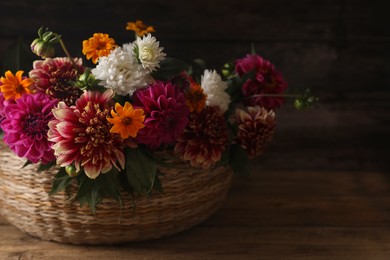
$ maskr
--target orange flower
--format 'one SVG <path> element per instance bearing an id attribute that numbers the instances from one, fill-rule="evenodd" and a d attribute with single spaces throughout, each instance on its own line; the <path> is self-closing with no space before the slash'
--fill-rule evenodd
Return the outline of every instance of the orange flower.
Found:
<path id="1" fill-rule="evenodd" d="M 94 33 L 92 37 L 87 40 L 82 41 L 83 47 L 82 51 L 84 55 L 86 55 L 87 60 L 92 58 L 92 62 L 96 65 L 98 58 L 104 56 L 108 56 L 111 50 L 115 48 L 116 46 L 115 40 L 111 38 L 110 39 L 108 34 L 98 33 Z"/>
<path id="2" fill-rule="evenodd" d="M 191 84 L 189 89 L 185 94 L 188 107 L 190 108 L 190 112 L 196 111 L 198 113 L 203 110 L 206 104 L 206 100 L 207 96 L 208 95 L 204 94 L 203 90 L 200 85 L 195 82 L 191 82 Z"/>
<path id="3" fill-rule="evenodd" d="M 136 20 L 136 22 L 128 22 L 126 28 L 126 30 L 131 30 L 135 32 L 136 34 L 137 35 L 141 37 L 142 36 L 148 33 L 155 32 L 155 31 L 153 26 L 149 26 L 145 24 L 140 20 Z"/>
<path id="4" fill-rule="evenodd" d="M 126 139 L 130 136 L 134 138 L 137 134 L 140 129 L 144 128 L 144 124 L 143 124 L 145 117 L 143 109 L 134 109 L 132 105 L 128 102 L 126 102 L 123 108 L 119 103 L 115 103 L 115 111 L 111 109 L 111 114 L 113 118 L 106 118 L 114 126 L 110 129 L 110 133 L 116 133 L 120 134 L 122 139 Z"/>
<path id="5" fill-rule="evenodd" d="M 20 71 L 17 71 L 15 75 L 10 71 L 9 70 L 5 73 L 5 77 L 1 77 L 0 81 L 1 81 L 2 84 L 0 88 L 3 95 L 6 100 L 11 99 L 12 99 L 16 100 L 22 96 L 22 94 L 27 94 L 31 93 L 30 87 L 32 86 L 33 82 L 30 78 L 25 77 L 25 78 L 22 77 L 23 71 L 19 70 Z"/>

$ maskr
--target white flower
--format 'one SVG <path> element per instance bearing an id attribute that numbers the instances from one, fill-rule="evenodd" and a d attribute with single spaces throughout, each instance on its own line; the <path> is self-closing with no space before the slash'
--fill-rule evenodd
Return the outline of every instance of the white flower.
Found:
<path id="1" fill-rule="evenodd" d="M 159 46 L 159 42 L 156 41 L 156 38 L 151 36 L 151 34 L 147 34 L 149 35 L 142 37 L 144 38 L 137 37 L 137 38 L 134 44 L 135 49 L 135 53 L 143 68 L 151 71 L 155 70 L 160 67 L 159 62 L 165 58 L 166 54 L 162 52 L 163 48 Z"/>
<path id="2" fill-rule="evenodd" d="M 100 57 L 96 68 L 92 69 L 92 74 L 98 79 L 102 81 L 98 84 L 107 88 L 112 89 L 119 95 L 132 95 L 134 91 L 147 85 L 151 80 L 148 70 L 144 69 L 137 61 L 134 56 L 132 44 L 125 44 L 122 48 L 118 47 L 114 50 L 106 57 Z"/>
<path id="3" fill-rule="evenodd" d="M 213 71 L 205 70 L 201 78 L 201 86 L 204 92 L 207 96 L 206 103 L 209 106 L 219 106 L 223 114 L 228 108 L 230 103 L 230 96 L 224 91 L 228 88 L 227 82 L 223 81 L 220 75 L 214 70 Z"/>

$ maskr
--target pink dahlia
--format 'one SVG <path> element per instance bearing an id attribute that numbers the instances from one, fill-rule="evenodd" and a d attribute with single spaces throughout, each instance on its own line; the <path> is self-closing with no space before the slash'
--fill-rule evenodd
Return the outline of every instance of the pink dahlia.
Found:
<path id="1" fill-rule="evenodd" d="M 112 108 L 111 100 L 114 94 L 113 90 L 109 90 L 103 93 L 88 91 L 83 94 L 76 102 L 75 106 L 68 107 L 64 102 L 59 102 L 57 108 L 53 109 L 55 119 L 48 124 L 50 128 L 48 134 L 49 140 L 55 143 L 52 147 L 57 158 L 57 164 L 63 167 L 73 164 L 78 172 L 82 166 L 86 175 L 90 178 L 94 179 L 101 173 L 105 173 L 111 170 L 113 166 L 119 169 L 124 168 L 125 160 L 123 151 L 124 147 L 124 142 L 118 134 L 111 134 L 110 130 L 112 126 L 107 119 Z"/>
<path id="2" fill-rule="evenodd" d="M 212 165 L 220 160 L 224 151 L 226 150 L 228 143 L 228 139 L 229 137 L 227 124 L 218 107 L 212 107 L 208 106 L 199 113 L 191 113 L 189 117 L 189 122 L 183 134 L 179 137 L 174 149 L 175 153 L 179 155 L 183 160 L 190 161 L 191 165 L 195 167 L 202 167 L 207 170 Z"/>
<path id="3" fill-rule="evenodd" d="M 69 59 L 64 57 L 59 57 L 57 58 L 50 58 L 43 60 L 34 61 L 33 68 L 29 73 L 30 78 L 35 82 L 36 87 L 36 91 L 46 93 L 54 98 L 65 102 L 68 106 L 73 105 L 83 92 L 80 88 L 72 85 L 69 81 L 74 81 L 83 73 L 85 69 L 82 65 L 82 59 L 74 59 L 77 69 L 74 67 Z"/>
<path id="4" fill-rule="evenodd" d="M 134 100 L 134 106 L 143 109 L 145 112 L 144 128 L 140 129 L 136 138 L 136 142 L 148 145 L 152 149 L 158 148 L 160 145 L 173 143 L 182 133 L 188 122 L 189 109 L 186 104 L 186 100 L 184 95 L 179 88 L 169 82 L 165 83 L 160 81 L 156 81 L 145 89 L 136 91 L 133 96 Z"/>
<path id="5" fill-rule="evenodd" d="M 236 115 L 238 127 L 237 138 L 238 143 L 246 150 L 250 159 L 263 153 L 266 147 L 270 142 L 273 136 L 275 125 L 275 114 L 273 111 L 269 111 L 263 108 L 257 106 L 255 107 L 248 107 L 247 112 L 243 110 L 239 109 L 236 110 Z"/>
<path id="6" fill-rule="evenodd" d="M 1 122 L 5 117 L 5 108 L 10 104 L 15 103 L 15 101 L 11 99 L 6 100 L 4 97 L 2 92 L 0 92 L 0 124 Z M 1 82 L 0 85 L 1 87 Z"/>
<path id="7" fill-rule="evenodd" d="M 47 133 L 49 129 L 48 124 L 50 120 L 54 119 L 52 112 L 52 108 L 59 102 L 50 98 L 52 97 L 42 93 L 23 95 L 13 103 L 9 104 L 5 107 L 5 117 L 1 124 L 1 126 L 4 132 L 4 142 L 20 157 L 24 157 L 34 163 L 41 161 L 44 165 L 55 160 L 55 157 L 52 148 L 51 150 L 52 143 L 48 141 Z"/>
<path id="8" fill-rule="evenodd" d="M 269 109 L 273 109 L 281 106 L 284 102 L 284 98 L 280 96 L 261 96 L 264 95 L 279 95 L 283 93 L 288 86 L 281 73 L 275 69 L 273 64 L 258 55 L 248 55 L 241 59 L 237 59 L 235 62 L 235 69 L 239 76 L 242 76 L 255 70 L 255 76 L 253 79 L 249 79 L 243 84 L 242 89 L 243 95 L 247 98 L 245 102 L 246 105 L 254 106 L 258 105 Z"/>

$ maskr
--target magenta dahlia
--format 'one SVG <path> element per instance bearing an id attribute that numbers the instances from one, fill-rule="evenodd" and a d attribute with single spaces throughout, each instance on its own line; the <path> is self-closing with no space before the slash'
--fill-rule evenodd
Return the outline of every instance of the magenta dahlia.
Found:
<path id="1" fill-rule="evenodd" d="M 208 106 L 199 113 L 191 113 L 189 117 L 189 122 L 183 134 L 179 137 L 174 149 L 175 153 L 184 160 L 189 161 L 192 166 L 207 169 L 212 165 L 220 160 L 224 151 L 226 150 L 228 143 L 228 139 L 229 137 L 227 124 L 218 107 L 210 107 Z"/>
<path id="2" fill-rule="evenodd" d="M 145 111 L 145 115 L 144 128 L 140 129 L 136 138 L 136 142 L 144 144 L 153 149 L 157 148 L 163 144 L 171 144 L 181 135 L 188 122 L 189 109 L 186 104 L 186 100 L 184 95 L 179 88 L 169 82 L 165 83 L 160 81 L 156 81 L 145 89 L 139 90 L 136 91 L 133 96 L 134 100 L 134 106 L 141 108 Z"/>
<path id="3" fill-rule="evenodd" d="M 58 101 L 51 99 L 51 97 L 42 93 L 38 93 L 34 94 L 23 95 L 13 103 L 9 104 L 5 107 L 5 117 L 1 124 L 1 126 L 4 132 L 4 142 L 20 157 L 24 157 L 34 163 L 41 161 L 44 165 L 55 160 L 54 151 L 51 149 L 52 143 L 48 141 L 47 133 L 49 129 L 48 122 L 54 118 L 51 111 Z"/>
<path id="4" fill-rule="evenodd" d="M 33 68 L 29 73 L 30 78 L 34 81 L 36 87 L 36 91 L 46 93 L 54 98 L 65 102 L 68 106 L 73 105 L 83 92 L 80 88 L 72 85 L 69 81 L 74 81 L 83 73 L 85 69 L 82 65 L 82 59 L 74 59 L 77 69 L 74 67 L 69 59 L 64 57 L 59 57 L 57 58 L 50 58 L 43 60 L 34 61 Z"/>
<path id="5" fill-rule="evenodd" d="M 237 137 L 237 141 L 247 152 L 250 159 L 263 153 L 266 147 L 270 142 L 273 136 L 275 125 L 275 113 L 264 108 L 256 106 L 257 107 L 248 107 L 246 111 L 239 109 L 236 110 L 236 115 L 238 127 Z"/>
<path id="6" fill-rule="evenodd" d="M 4 97 L 2 92 L 0 92 L 0 124 L 1 122 L 5 117 L 5 108 L 10 104 L 14 103 L 16 102 L 12 99 L 10 99 L 6 100 Z M 1 87 L 1 83 L 0 81 L 0 85 Z"/>
<path id="7" fill-rule="evenodd" d="M 283 104 L 284 100 L 283 96 L 261 96 L 264 95 L 279 95 L 283 93 L 288 86 L 281 73 L 275 69 L 274 65 L 267 60 L 263 59 L 261 56 L 252 54 L 240 59 L 235 60 L 235 69 L 239 76 L 242 76 L 255 70 L 255 77 L 247 80 L 242 87 L 242 92 L 245 98 L 245 105 L 256 106 L 261 106 L 269 109 L 273 109 L 279 107 Z"/>
<path id="8" fill-rule="evenodd" d="M 119 134 L 111 134 L 110 130 L 112 126 L 107 119 L 112 108 L 111 100 L 114 94 L 113 90 L 109 90 L 103 93 L 88 91 L 83 94 L 76 102 L 75 106 L 68 107 L 64 102 L 59 102 L 57 108 L 53 109 L 55 119 L 48 124 L 50 128 L 48 134 L 50 141 L 55 143 L 52 147 L 57 158 L 57 164 L 63 167 L 73 164 L 78 172 L 82 166 L 85 173 L 89 178 L 95 179 L 100 173 L 105 173 L 111 170 L 113 166 L 119 169 L 124 167 L 125 161 L 123 149 L 125 145 Z"/>

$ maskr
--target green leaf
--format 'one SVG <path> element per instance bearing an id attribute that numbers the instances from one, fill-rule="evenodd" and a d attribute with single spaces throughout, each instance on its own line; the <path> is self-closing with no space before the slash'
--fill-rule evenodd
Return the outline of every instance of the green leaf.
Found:
<path id="1" fill-rule="evenodd" d="M 119 182 L 118 177 L 119 172 L 114 168 L 109 172 L 104 174 L 99 175 L 97 179 L 97 183 L 100 187 L 102 193 L 107 196 L 113 198 L 119 202 L 121 207 L 123 207 L 123 203 L 120 192 L 120 187 L 121 187 Z"/>
<path id="2" fill-rule="evenodd" d="M 22 167 L 23 168 L 24 168 L 29 165 L 33 163 L 29 160 L 28 159 Z"/>
<path id="3" fill-rule="evenodd" d="M 95 213 L 97 205 L 102 201 L 103 197 L 111 197 L 118 201 L 121 207 L 123 207 L 123 203 L 120 192 L 121 186 L 119 182 L 118 177 L 119 172 L 114 168 L 112 170 L 106 173 L 102 173 L 95 179 L 91 179 L 85 175 L 84 171 L 77 177 L 79 184 L 75 199 L 79 202 L 81 207 L 85 204 L 88 204 L 92 213 Z"/>
<path id="4" fill-rule="evenodd" d="M 196 82 L 200 83 L 201 79 L 201 77 L 203 74 L 205 69 L 207 69 L 207 65 L 205 61 L 201 59 L 195 59 L 191 64 L 190 69 L 189 67 L 188 73 Z"/>
<path id="5" fill-rule="evenodd" d="M 51 161 L 53 162 L 49 162 L 48 164 L 40 164 L 37 170 L 38 172 L 45 171 L 56 165 L 56 161 Z"/>
<path id="6" fill-rule="evenodd" d="M 72 177 L 71 177 L 66 173 L 65 168 L 62 167 L 55 176 L 53 182 L 51 190 L 49 193 L 49 195 L 53 195 L 61 191 L 66 189 L 70 183 L 72 179 Z"/>
<path id="7" fill-rule="evenodd" d="M 232 168 L 235 173 L 239 173 L 247 175 L 249 174 L 249 170 L 248 165 L 249 159 L 247 153 L 240 145 L 236 144 L 235 144 L 231 146 L 229 159 L 231 168 Z"/>
<path id="8" fill-rule="evenodd" d="M 166 57 L 165 59 L 160 62 L 160 68 L 152 73 L 152 77 L 156 79 L 163 80 L 169 80 L 178 74 L 184 71 L 188 70 L 189 66 L 184 62 L 175 58 L 170 57 Z"/>
<path id="9" fill-rule="evenodd" d="M 102 193 L 99 193 L 98 185 L 96 185 L 96 181 L 87 177 L 83 171 L 78 177 L 79 185 L 75 199 L 76 200 L 80 203 L 81 208 L 84 204 L 88 204 L 92 213 L 95 213 L 97 204 L 101 201 L 102 197 Z"/>
<path id="10" fill-rule="evenodd" d="M 257 54 L 254 43 L 252 41 L 251 46 L 251 53 L 252 55 L 256 55 Z"/>
<path id="11" fill-rule="evenodd" d="M 148 194 L 153 189 L 154 183 L 156 179 L 157 169 L 157 164 L 155 161 L 139 148 L 135 149 L 127 148 L 125 152 L 127 160 L 126 161 L 126 173 L 127 179 L 130 185 L 136 193 L 141 194 Z"/>
<path id="12" fill-rule="evenodd" d="M 0 73 L 3 75 L 8 69 L 14 73 L 19 70 L 28 71 L 32 68 L 32 64 L 36 57 L 31 51 L 31 50 L 24 41 L 22 37 L 20 37 L 7 48 L 2 57 L 0 65 Z"/>

